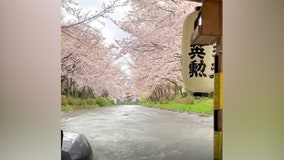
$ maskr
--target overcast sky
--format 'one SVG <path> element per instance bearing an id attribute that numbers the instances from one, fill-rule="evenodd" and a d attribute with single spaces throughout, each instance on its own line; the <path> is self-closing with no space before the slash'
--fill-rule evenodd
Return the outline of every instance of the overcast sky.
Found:
<path id="1" fill-rule="evenodd" d="M 92 22 L 91 25 L 99 29 L 101 29 L 103 36 L 106 38 L 105 43 L 108 44 L 114 43 L 115 38 L 117 40 L 118 40 L 128 35 L 128 34 L 123 31 L 117 26 L 109 20 L 107 19 L 99 19 L 105 23 L 105 26 L 98 22 Z M 103 0 L 77 0 L 79 7 L 86 11 L 91 11 L 98 10 L 100 9 L 103 2 L 107 3 L 109 1 Z M 126 12 L 130 10 L 130 6 L 125 6 L 127 7 L 121 7 L 114 10 L 116 11 L 112 14 L 110 14 L 111 18 L 118 20 L 120 20 L 124 17 Z M 122 0 L 121 0 L 122 2 L 124 1 Z"/>

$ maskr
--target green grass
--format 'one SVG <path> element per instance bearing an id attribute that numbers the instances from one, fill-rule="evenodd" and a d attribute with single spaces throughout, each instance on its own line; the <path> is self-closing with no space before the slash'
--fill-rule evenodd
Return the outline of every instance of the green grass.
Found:
<path id="1" fill-rule="evenodd" d="M 86 104 L 84 105 L 79 106 L 75 105 L 61 105 L 61 110 L 64 111 L 76 110 L 81 109 L 88 109 L 101 107 L 97 104 L 90 105 Z"/>
<path id="2" fill-rule="evenodd" d="M 142 103 L 143 106 L 147 106 L 152 107 L 166 109 L 179 111 L 188 112 L 194 112 L 206 114 L 212 115 L 213 113 L 213 98 L 204 98 L 200 99 L 196 99 L 193 104 L 185 104 L 177 103 L 173 101 L 169 101 L 168 103 L 164 104 L 150 102 Z"/>

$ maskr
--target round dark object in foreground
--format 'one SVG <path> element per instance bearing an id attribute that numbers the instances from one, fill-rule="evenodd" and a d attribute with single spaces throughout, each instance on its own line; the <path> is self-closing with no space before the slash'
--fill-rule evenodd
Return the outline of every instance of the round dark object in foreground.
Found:
<path id="1" fill-rule="evenodd" d="M 84 135 L 75 133 L 67 132 L 63 132 L 63 141 L 61 153 L 61 160 L 93 160 L 93 156 L 92 149 L 87 139 Z"/>

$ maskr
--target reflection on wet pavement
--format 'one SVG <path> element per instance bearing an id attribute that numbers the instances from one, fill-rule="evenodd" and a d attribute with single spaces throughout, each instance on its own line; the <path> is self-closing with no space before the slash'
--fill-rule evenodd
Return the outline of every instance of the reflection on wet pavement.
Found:
<path id="1" fill-rule="evenodd" d="M 122 106 L 106 107 L 83 110 L 78 111 L 62 112 L 61 117 L 61 126 L 64 131 L 80 133 L 84 134 L 89 141 L 92 147 L 95 160 L 200 160 L 213 160 L 213 116 L 202 116 L 197 114 L 183 113 L 134 105 L 120 105 Z"/>

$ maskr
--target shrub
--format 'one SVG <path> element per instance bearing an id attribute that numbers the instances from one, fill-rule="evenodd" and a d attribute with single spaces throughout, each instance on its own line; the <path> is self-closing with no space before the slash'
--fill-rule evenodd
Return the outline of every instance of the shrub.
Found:
<path id="1" fill-rule="evenodd" d="M 96 99 L 96 103 L 100 106 L 107 106 L 108 102 L 107 101 L 104 97 L 99 97 Z"/>
<path id="2" fill-rule="evenodd" d="M 143 103 L 147 102 L 147 98 L 148 98 L 146 93 L 142 92 L 140 96 L 141 102 Z"/>
<path id="3" fill-rule="evenodd" d="M 113 105 L 115 105 L 115 101 L 113 100 L 109 100 L 109 102 Z"/>
<path id="4" fill-rule="evenodd" d="M 137 98 L 134 102 L 134 104 L 140 104 L 140 102 Z"/>
<path id="5" fill-rule="evenodd" d="M 96 100 L 92 98 L 88 98 L 86 101 L 86 104 L 91 105 L 95 105 L 96 104 Z"/>
<path id="6" fill-rule="evenodd" d="M 159 103 L 162 104 L 167 104 L 168 102 L 167 98 L 165 97 L 163 97 L 159 99 Z"/>
<path id="7" fill-rule="evenodd" d="M 183 103 L 182 96 L 181 95 L 177 95 L 176 97 L 175 95 L 174 102 L 179 103 Z"/>
<path id="8" fill-rule="evenodd" d="M 68 105 L 76 105 L 76 100 L 72 97 L 67 97 Z"/>
<path id="9" fill-rule="evenodd" d="M 174 100 L 176 103 L 187 104 L 194 104 L 194 97 L 193 96 L 189 96 L 182 98 L 183 97 L 179 95 L 177 96 L 176 96 Z"/>
<path id="10" fill-rule="evenodd" d="M 188 96 L 188 92 L 182 92 L 182 98 L 184 98 Z"/>
<path id="11" fill-rule="evenodd" d="M 67 101 L 68 105 L 79 106 L 81 106 L 85 104 L 84 100 L 78 99 L 80 98 L 67 97 Z"/>
<path id="12" fill-rule="evenodd" d="M 114 104 L 109 101 L 106 102 L 108 103 L 104 106 L 113 106 Z"/>
<path id="13" fill-rule="evenodd" d="M 73 100 L 75 100 L 75 105 L 80 106 L 84 105 L 85 104 L 84 100 L 82 100 L 77 98 Z"/>
<path id="14" fill-rule="evenodd" d="M 195 100 L 193 96 L 189 95 L 191 96 L 185 97 L 187 104 L 194 104 L 194 100 Z"/>
<path id="15" fill-rule="evenodd" d="M 68 104 L 68 101 L 66 96 L 65 95 L 61 95 L 61 105 L 65 105 L 64 106 Z"/>

